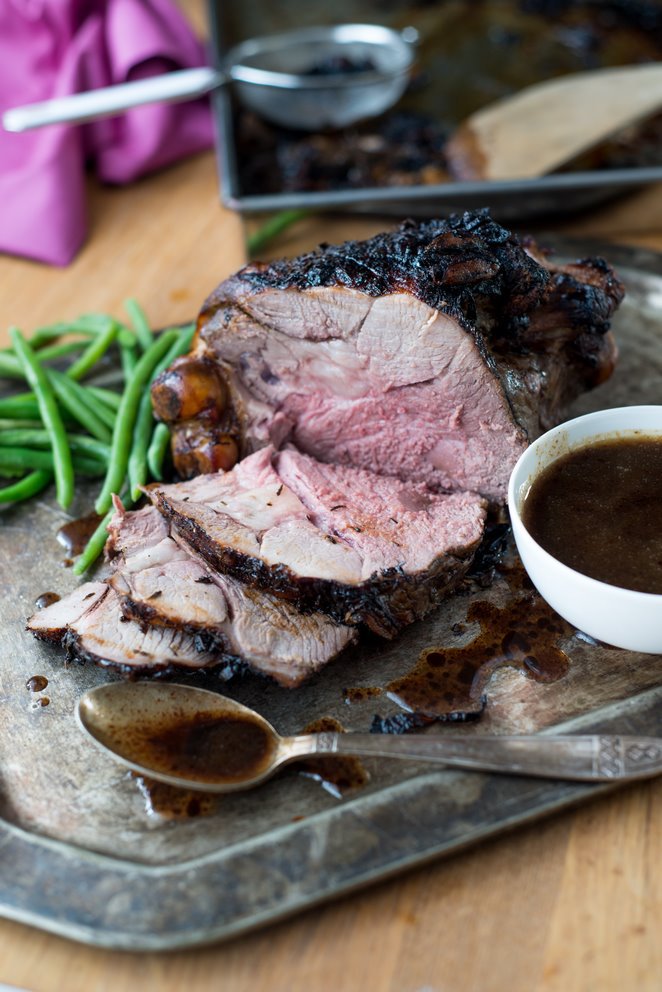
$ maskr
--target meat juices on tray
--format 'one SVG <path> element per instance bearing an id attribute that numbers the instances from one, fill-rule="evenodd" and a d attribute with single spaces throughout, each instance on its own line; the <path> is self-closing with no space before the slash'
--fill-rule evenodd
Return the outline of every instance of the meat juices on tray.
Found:
<path id="1" fill-rule="evenodd" d="M 174 667 L 205 667 L 238 657 L 286 685 L 296 685 L 355 640 L 357 623 L 388 637 L 430 610 L 458 586 L 482 537 L 487 507 L 503 505 L 511 469 L 526 444 L 562 418 L 565 404 L 610 376 L 617 354 L 608 321 L 623 297 L 623 287 L 607 263 L 598 258 L 557 266 L 529 239 L 518 239 L 481 211 L 419 224 L 407 221 L 396 231 L 361 242 L 325 247 L 296 259 L 248 266 L 220 285 L 203 305 L 194 350 L 156 381 L 152 394 L 156 415 L 172 424 L 175 466 L 186 481 L 149 487 L 153 507 L 126 513 L 118 502 L 106 552 L 115 567 L 109 582 L 88 584 L 28 621 L 36 636 L 65 642 L 72 653 L 143 673 Z M 244 458 L 227 473 L 239 450 Z"/>

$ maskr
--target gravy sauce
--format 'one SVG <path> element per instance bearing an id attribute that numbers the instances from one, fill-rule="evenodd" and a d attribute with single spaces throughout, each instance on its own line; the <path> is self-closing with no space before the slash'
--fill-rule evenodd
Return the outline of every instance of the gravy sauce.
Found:
<path id="1" fill-rule="evenodd" d="M 529 533 L 549 554 L 576 571 L 608 584 L 646 593 L 662 594 L 662 439 L 638 434 L 620 438 L 609 439 L 577 449 L 561 457 L 545 469 L 535 481 L 522 506 L 522 520 Z"/>
<path id="2" fill-rule="evenodd" d="M 203 783 L 238 783 L 252 779 L 268 766 L 277 745 L 273 738 L 261 724 L 246 715 L 202 712 L 191 717 L 175 718 L 157 715 L 138 725 L 110 725 L 102 741 L 129 760 L 163 773 L 180 776 Z"/>

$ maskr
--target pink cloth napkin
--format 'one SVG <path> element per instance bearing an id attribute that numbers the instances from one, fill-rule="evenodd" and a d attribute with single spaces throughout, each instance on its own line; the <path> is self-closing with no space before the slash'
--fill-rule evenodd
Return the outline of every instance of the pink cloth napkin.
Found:
<path id="1" fill-rule="evenodd" d="M 86 232 L 85 173 L 90 166 L 105 183 L 126 183 L 185 156 L 209 148 L 213 139 L 211 116 L 207 99 L 166 106 L 140 106 L 118 117 L 78 126 L 57 125 L 16 135 L 0 129 L 0 250 L 61 266 L 70 262 L 84 241 Z M 14 106 L 206 63 L 204 49 L 172 0 L 0 0 L 0 112 Z"/>

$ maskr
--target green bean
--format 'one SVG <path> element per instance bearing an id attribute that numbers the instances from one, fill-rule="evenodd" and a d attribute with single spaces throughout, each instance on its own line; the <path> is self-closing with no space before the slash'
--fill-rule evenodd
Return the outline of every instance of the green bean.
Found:
<path id="1" fill-rule="evenodd" d="M 7 352 L 0 354 L 0 376 L 7 378 L 18 379 L 25 379 L 20 363 L 15 354 Z"/>
<path id="2" fill-rule="evenodd" d="M 112 437 L 111 431 L 114 424 L 114 418 L 106 408 L 92 402 L 92 398 L 87 396 L 87 390 L 61 373 L 56 374 L 52 371 L 49 377 L 60 405 L 79 423 L 91 434 L 99 440 L 109 442 Z"/>
<path id="3" fill-rule="evenodd" d="M 186 353 L 190 348 L 195 335 L 196 327 L 195 321 L 178 328 L 180 337 L 176 349 L 173 345 L 173 357 L 170 361 L 174 360 L 174 358 Z"/>
<path id="4" fill-rule="evenodd" d="M 18 502 L 26 499 L 40 492 L 48 485 L 52 478 L 52 473 L 48 471 L 40 470 L 31 473 L 23 477 L 20 481 L 0 489 L 0 503 Z"/>
<path id="5" fill-rule="evenodd" d="M 83 387 L 56 370 L 49 370 L 47 374 L 59 403 L 75 422 L 80 424 L 95 437 L 102 441 L 110 441 L 115 415 L 105 404 L 100 408 L 90 388 Z M 24 393 L 0 400 L 0 416 L 36 420 L 40 415 L 39 407 L 34 393 Z M 62 417 L 66 423 L 71 422 Z"/>
<path id="6" fill-rule="evenodd" d="M 41 349 L 46 345 L 63 337 L 70 334 L 76 334 L 80 336 L 89 337 L 91 333 L 72 330 L 65 326 L 53 327 L 44 328 L 36 331 L 28 340 L 33 350 L 37 350 Z"/>
<path id="7" fill-rule="evenodd" d="M 146 483 L 148 474 L 147 453 L 154 425 L 150 392 L 146 391 L 141 398 L 134 428 L 132 441 L 127 468 L 128 476 L 129 492 L 133 500 L 137 500 L 141 492 L 141 486 Z"/>
<path id="8" fill-rule="evenodd" d="M 28 429 L 39 429 L 43 426 L 40 420 L 27 418 L 23 419 L 13 418 L 0 418 L 0 439 L 2 436 L 2 432 L 11 430 Z"/>
<path id="9" fill-rule="evenodd" d="M 52 325 L 54 326 L 44 328 L 36 332 L 28 338 L 31 347 L 35 350 L 41 349 L 44 345 L 60 338 L 68 332 L 61 326 Z M 5 354 L 12 354 L 13 352 L 10 347 L 0 349 L 0 353 Z"/>
<path id="10" fill-rule="evenodd" d="M 114 513 L 114 509 L 110 509 L 105 515 L 88 541 L 83 551 L 75 563 L 72 570 L 75 575 L 80 575 L 87 571 L 100 555 L 105 545 L 107 538 L 107 531 L 108 525 Z"/>
<path id="11" fill-rule="evenodd" d="M 53 456 L 51 451 L 47 451 L 16 447 L 10 449 L 0 448 L 0 466 L 5 469 L 16 470 L 36 469 L 53 470 Z"/>
<path id="12" fill-rule="evenodd" d="M 31 344 L 36 340 L 46 340 L 72 333 L 77 333 L 89 337 L 94 336 L 105 329 L 113 318 L 106 314 L 91 313 L 82 315 L 72 320 L 55 322 L 49 325 L 44 325 L 36 329 L 30 340 Z"/>
<path id="13" fill-rule="evenodd" d="M 34 350 L 40 349 L 46 344 L 61 337 L 74 334 L 90 338 L 102 333 L 112 324 L 116 324 L 119 329 L 118 336 L 121 340 L 123 335 L 133 336 L 130 330 L 115 320 L 112 316 L 105 314 L 88 314 L 70 321 L 61 321 L 40 327 L 27 339 Z M 2 349 L 2 351 L 11 351 L 11 349 Z"/>
<path id="14" fill-rule="evenodd" d="M 151 476 L 156 480 L 161 481 L 163 477 L 163 463 L 170 439 L 170 428 L 164 423 L 159 423 L 155 425 L 147 453 L 147 463 Z"/>
<path id="15" fill-rule="evenodd" d="M 129 347 L 122 344 L 120 346 L 120 356 L 125 383 L 131 376 L 137 363 L 138 357 L 134 338 L 134 346 Z"/>
<path id="16" fill-rule="evenodd" d="M 0 399 L 0 417 L 6 418 L 6 426 L 17 427 L 31 425 L 25 421 L 32 422 L 37 428 L 42 426 L 39 409 L 34 393 L 28 392 Z M 70 426 L 76 422 L 63 414 L 63 421 L 66 426 Z M 108 440 L 110 435 L 108 432 Z"/>
<path id="17" fill-rule="evenodd" d="M 40 349 L 38 357 L 40 362 L 44 362 L 58 359 L 82 350 L 85 346 L 85 340 L 78 340 L 58 343 Z"/>
<path id="18" fill-rule="evenodd" d="M 131 298 L 124 301 L 124 306 L 131 319 L 140 348 L 145 352 L 152 345 L 154 338 L 145 314 L 143 310 L 135 299 Z"/>
<path id="19" fill-rule="evenodd" d="M 92 478 L 100 478 L 104 476 L 107 468 L 107 462 L 88 456 L 78 455 L 74 457 L 74 466 L 76 473 L 85 476 Z"/>
<path id="20" fill-rule="evenodd" d="M 106 330 L 93 339 L 80 356 L 67 370 L 66 374 L 70 379 L 80 380 L 102 357 L 116 338 L 119 328 L 112 320 Z"/>
<path id="21" fill-rule="evenodd" d="M 307 210 L 291 209 L 279 212 L 271 217 L 252 235 L 247 240 L 248 253 L 252 256 L 290 226 L 309 215 Z"/>
<path id="22" fill-rule="evenodd" d="M 0 466 L 9 469 L 38 469 L 54 471 L 55 461 L 53 451 L 22 447 L 14 447 L 10 448 L 0 447 Z M 72 460 L 72 464 L 76 472 L 97 477 L 105 473 L 107 461 L 88 455 L 75 455 Z"/>
<path id="23" fill-rule="evenodd" d="M 86 454 L 96 458 L 107 464 L 110 457 L 110 445 L 85 435 L 71 434 L 69 436 L 72 451 Z"/>
<path id="24" fill-rule="evenodd" d="M 25 393 L 9 397 L 0 398 L 0 416 L 12 418 L 18 417 L 28 419 L 37 419 L 40 417 L 39 408 L 35 397 L 33 393 Z"/>
<path id="25" fill-rule="evenodd" d="M 74 489 L 74 475 L 71 455 L 63 422 L 55 398 L 52 387 L 46 372 L 17 328 L 11 328 L 9 332 L 12 345 L 30 386 L 35 393 L 44 425 L 51 435 L 53 453 L 57 500 L 63 508 L 67 508 L 73 499 Z"/>
<path id="26" fill-rule="evenodd" d="M 85 341 L 73 341 L 42 348 L 37 356 L 40 363 L 61 358 L 80 350 L 85 347 Z M 20 362 L 15 354 L 7 353 L 0 353 L 0 375 L 10 378 L 23 379 L 25 376 Z"/>
<path id="27" fill-rule="evenodd" d="M 78 402 L 91 411 L 105 424 L 112 430 L 115 422 L 115 411 L 105 399 L 100 397 L 96 388 L 86 387 L 58 371 L 51 370 L 50 374 L 53 380 L 60 385 L 62 390 L 73 396 Z"/>
<path id="28" fill-rule="evenodd" d="M 139 361 L 133 374 L 124 391 L 114 428 L 110 461 L 104 484 L 95 505 L 96 512 L 102 514 L 107 511 L 111 503 L 112 493 L 120 492 L 126 473 L 129 455 L 129 448 L 142 394 L 149 382 L 155 368 L 170 348 L 177 337 L 177 332 L 171 331 L 163 334 L 155 340 Z"/>
<path id="29" fill-rule="evenodd" d="M 50 448 L 50 436 L 45 429 L 11 428 L 0 432 L 0 448 L 13 447 Z M 78 434 L 69 434 L 69 442 L 72 452 L 82 452 L 107 462 L 110 455 L 110 446 L 94 438 Z"/>
<path id="30" fill-rule="evenodd" d="M 125 324 L 117 322 L 119 327 L 118 340 L 120 346 L 132 349 L 137 348 L 138 344 L 135 332 Z"/>
<path id="31" fill-rule="evenodd" d="M 102 403 L 112 411 L 117 412 L 119 409 L 121 401 L 121 395 L 111 390 L 95 386 L 86 386 L 85 388 L 88 394 L 97 400 Z"/>

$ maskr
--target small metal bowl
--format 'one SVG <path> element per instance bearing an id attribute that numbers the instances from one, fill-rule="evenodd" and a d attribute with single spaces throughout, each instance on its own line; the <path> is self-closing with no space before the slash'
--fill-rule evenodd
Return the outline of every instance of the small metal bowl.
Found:
<path id="1" fill-rule="evenodd" d="M 639 592 L 598 581 L 567 566 L 544 550 L 525 529 L 521 514 L 526 496 L 534 481 L 546 467 L 569 452 L 594 442 L 636 434 L 662 438 L 662 406 L 637 406 L 600 411 L 571 420 L 551 430 L 538 439 L 521 455 L 510 477 L 508 501 L 514 536 L 521 559 L 532 581 L 544 599 L 565 619 L 579 630 L 595 639 L 617 647 L 645 653 L 662 654 L 662 595 Z M 659 521 L 651 521 L 651 526 L 660 526 Z"/>
<path id="2" fill-rule="evenodd" d="M 418 33 L 411 27 L 398 32 L 379 25 L 363 24 L 346 24 L 332 27 L 314 27 L 248 40 L 236 46 L 226 55 L 225 66 L 234 83 L 237 96 L 244 106 L 275 123 L 304 130 L 339 129 L 362 119 L 380 114 L 397 102 L 406 88 L 414 59 Z M 369 60 L 376 68 L 371 71 L 350 71 L 325 74 L 310 74 L 315 67 L 337 57 L 358 64 Z"/>

